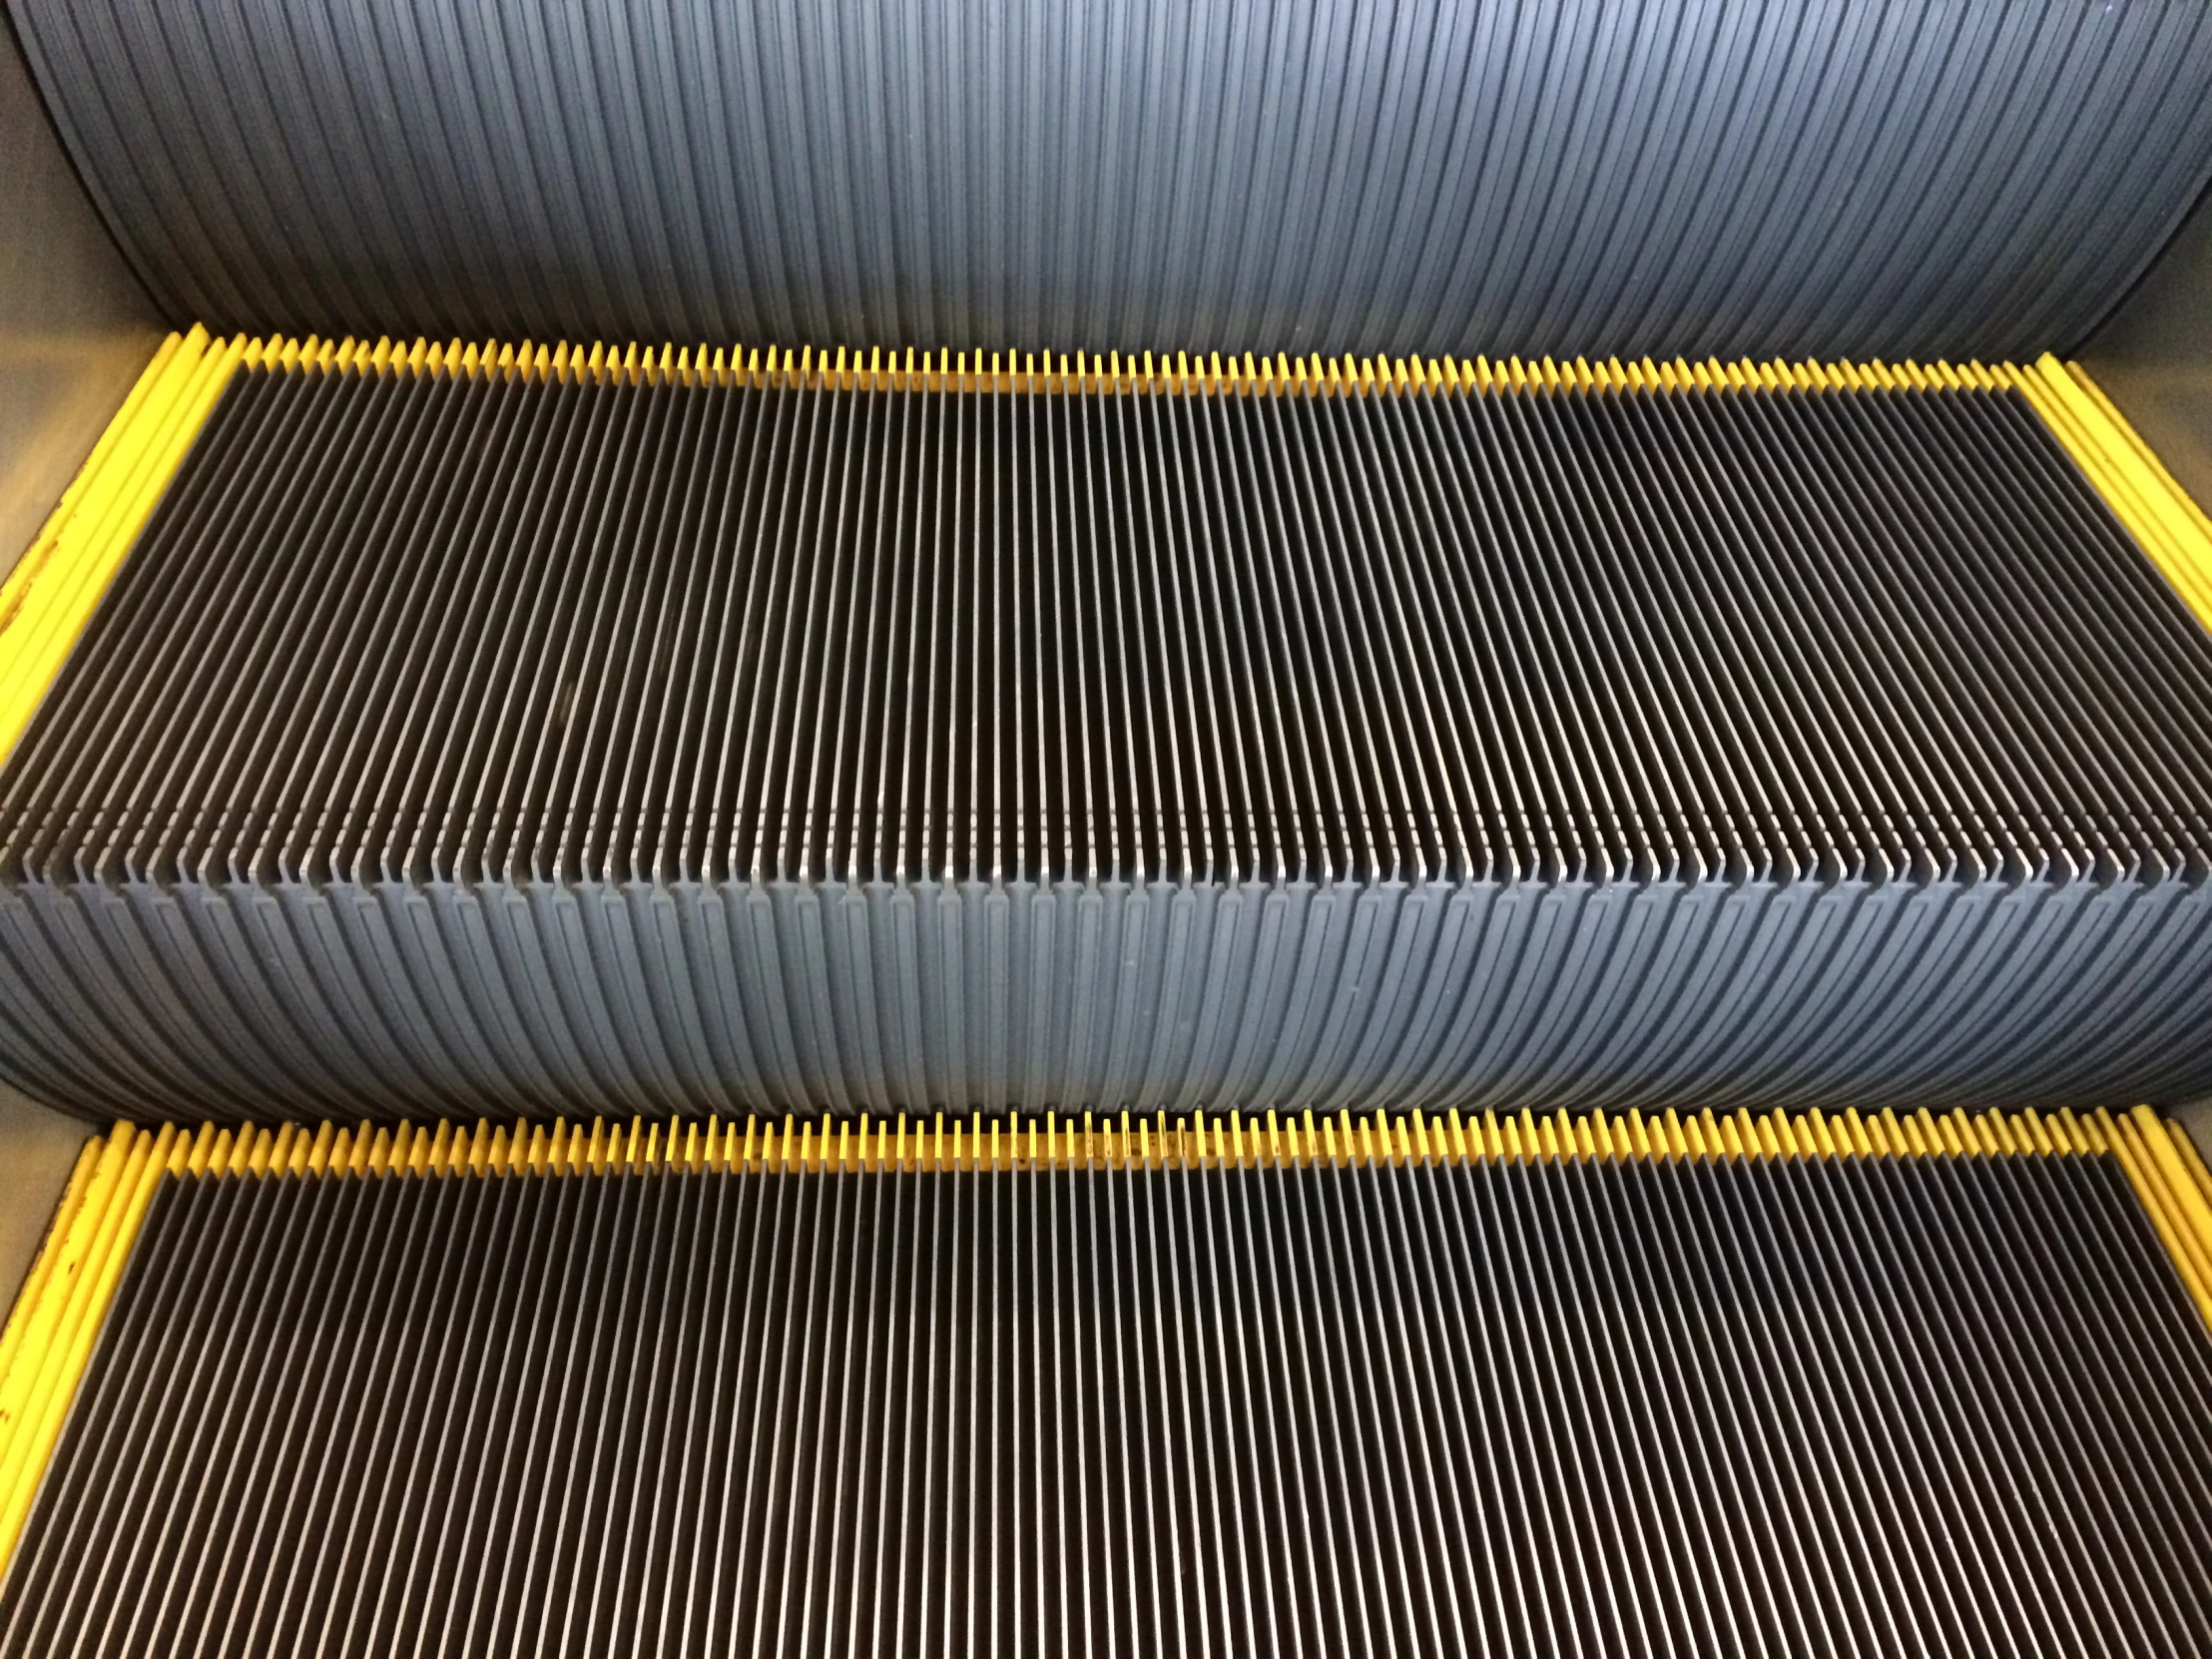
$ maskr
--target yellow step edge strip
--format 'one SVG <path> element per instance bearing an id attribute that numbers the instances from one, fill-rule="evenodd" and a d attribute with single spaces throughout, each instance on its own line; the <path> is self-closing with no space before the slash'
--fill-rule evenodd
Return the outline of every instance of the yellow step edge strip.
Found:
<path id="1" fill-rule="evenodd" d="M 325 340 L 313 335 L 302 341 L 279 337 L 251 342 L 254 362 L 275 371 L 430 375 L 592 383 L 749 385 L 766 388 L 1034 392 L 1159 391 L 1194 394 L 1368 395 L 1379 392 L 1619 390 L 1920 389 L 1992 385 L 1993 377 L 1978 365 L 1790 360 L 1521 359 L 1448 358 L 1122 351 L 1068 353 L 869 347 L 693 346 L 558 342 Z"/>
<path id="2" fill-rule="evenodd" d="M 2148 473 L 2174 509 L 2184 516 L 2201 536 L 2212 541 L 2212 516 L 2208 516 L 2183 486 L 2170 474 L 2150 448 L 2081 364 L 2069 360 L 2062 365 L 2069 378 L 2090 401 L 2110 429 Z"/>
<path id="3" fill-rule="evenodd" d="M 2170 1124 L 2166 1126 L 2169 1139 L 2179 1160 L 2191 1176 L 2193 1182 L 2208 1206 L 2212 1206 L 2212 1168 L 2208 1166 L 2189 1135 L 2177 1125 Z"/>
<path id="4" fill-rule="evenodd" d="M 5 1382 L 13 1361 L 41 1299 L 42 1291 L 62 1257 L 71 1227 L 107 1143 L 95 1136 L 86 1138 L 38 1252 L 15 1298 L 4 1331 L 0 1331 L 0 1399 L 5 1397 Z M 7 1430 L 0 1426 L 0 1454 L 4 1454 Z"/>
<path id="5" fill-rule="evenodd" d="M 189 333 L 166 338 L 40 531 L 0 588 L 0 762 L 13 750 L 246 350 L 246 340 L 214 341 L 197 324 Z"/>
<path id="6" fill-rule="evenodd" d="M 1281 1115 L 1274 1111 L 995 1119 L 981 1117 L 744 1120 L 572 1120 L 377 1125 L 200 1128 L 174 1159 L 178 1172 L 198 1177 L 581 1174 L 644 1172 L 1001 1171 L 1555 1162 L 2029 1156 L 2100 1153 L 2117 1132 L 2069 1112 L 1861 1114 L 1847 1113 L 1545 1114 Z"/>
<path id="7" fill-rule="evenodd" d="M 13 1342 L 0 1382 L 0 1575 L 11 1558 L 157 1183 L 179 1141 L 173 1126 L 150 1132 L 122 1122 L 104 1140 L 87 1145 L 32 1277 L 24 1286 L 8 1325 Z"/>
<path id="8" fill-rule="evenodd" d="M 2176 1126 L 2168 1125 L 2145 1107 L 2137 1107 L 2120 1115 L 2098 1113 L 2098 1121 L 2208 1327 L 2212 1327 L 2212 1199 L 2198 1184 L 2189 1167 L 2196 1160 L 2193 1146 L 2184 1154 L 2188 1136 Z"/>
<path id="9" fill-rule="evenodd" d="M 2212 629 L 2212 524 L 2078 364 L 2065 364 L 2047 353 L 2030 366 L 2002 365 L 1998 376 L 2023 395 L 2158 570 L 2206 628 Z"/>
<path id="10" fill-rule="evenodd" d="M 570 1120 L 376 1125 L 201 1128 L 175 1160 L 180 1172 L 196 1177 L 326 1176 L 351 1177 L 690 1172 L 1035 1171 L 1489 1163 L 2030 1156 L 2101 1153 L 2113 1132 L 2070 1113 L 1751 1113 L 1533 1114 L 1281 1115 L 1275 1111 L 996 1119 L 971 1117 L 745 1120 Z"/>
<path id="11" fill-rule="evenodd" d="M 2139 1106 L 2126 1113 L 1858 1113 L 1621 1114 L 1387 1115 L 1246 1113 L 1007 1119 L 945 1117 L 842 1120 L 724 1120 L 538 1121 L 417 1124 L 222 1129 L 203 1124 L 188 1150 L 179 1142 L 178 1168 L 196 1176 L 571 1175 L 646 1172 L 988 1172 L 1577 1162 L 2113 1155 L 2128 1178 L 2208 1328 L 2212 1328 L 2212 1176 L 2182 1133 Z"/>

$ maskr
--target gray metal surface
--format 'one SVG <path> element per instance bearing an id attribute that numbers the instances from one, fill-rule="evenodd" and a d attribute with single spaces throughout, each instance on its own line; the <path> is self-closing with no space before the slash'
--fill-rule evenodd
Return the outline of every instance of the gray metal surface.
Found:
<path id="1" fill-rule="evenodd" d="M 976 345 L 1992 357 L 2071 344 L 2160 249 L 2212 171 L 2212 14 L 2197 0 L 1893 0 L 1886 4 L 1345 3 L 928 6 L 909 0 L 553 6 L 264 0 L 182 7 L 151 0 L 11 0 L 21 31 L 101 206 L 171 314 L 231 329 Z"/>
<path id="2" fill-rule="evenodd" d="M 160 341 L 158 314 L 93 211 L 46 116 L 12 36 L 0 28 L 0 577 L 25 551 Z"/>

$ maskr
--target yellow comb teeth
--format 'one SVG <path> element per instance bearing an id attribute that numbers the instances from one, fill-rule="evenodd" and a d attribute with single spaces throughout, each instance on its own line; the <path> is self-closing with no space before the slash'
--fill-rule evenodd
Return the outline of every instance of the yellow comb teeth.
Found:
<path id="1" fill-rule="evenodd" d="M 623 342 L 414 341 L 411 347 L 349 338 L 329 341 L 275 338 L 243 342 L 247 361 L 280 371 L 432 374 L 651 386 L 747 384 L 759 389 L 1029 394 L 1163 393 L 1186 396 L 1382 396 L 1530 393 L 1591 395 L 1645 391 L 1690 394 L 1800 390 L 1934 390 L 2017 386 L 2032 375 L 2031 400 L 2044 401 L 2054 394 L 2043 365 L 1904 364 L 1737 359 L 1520 358 L 1321 355 L 1298 358 L 1177 351 L 924 350 L 803 344 L 797 347 Z M 2080 368 L 2043 359 L 2110 422 L 2118 419 Z M 2148 469 L 2157 463 L 2122 423 L 2112 440 Z"/>
<path id="2" fill-rule="evenodd" d="M 855 1122 L 772 1119 L 604 1122 L 434 1124 L 234 1131 L 203 1124 L 195 1138 L 164 1141 L 163 1165 L 178 1174 L 240 1178 L 329 1176 L 336 1178 L 566 1176 L 667 1172 L 1063 1171 L 1150 1168 L 1360 1168 L 1541 1163 L 1666 1163 L 1693 1160 L 1790 1162 L 1931 1157 L 2036 1157 L 2112 1151 L 2145 1203 L 2193 1296 L 2212 1284 L 2212 1176 L 2188 1140 L 2143 1108 L 2121 1116 L 1990 1112 L 1910 1116 L 1772 1112 L 1691 1119 L 1597 1112 L 1466 1121 L 1457 1111 L 1284 1116 L 1272 1110 L 1207 1113 L 981 1119 L 950 1124 L 863 1113 Z M 20 1304 L 0 1345 L 0 1366 L 33 1328 Z M 81 1167 L 64 1210 L 89 1176 Z M 2212 1297 L 2201 1301 L 2212 1324 Z"/>
<path id="3" fill-rule="evenodd" d="M 1785 1162 L 1902 1156 L 2030 1157 L 2091 1152 L 2088 1131 L 2073 1117 L 1996 1112 L 1912 1118 L 1913 1134 L 1889 1118 L 1775 1111 L 1678 1120 L 1675 1114 L 1548 1112 L 1468 1119 L 1458 1111 L 1285 1113 L 1265 1109 L 927 1119 L 863 1112 L 853 1119 L 723 1118 L 458 1122 L 257 1127 L 202 1126 L 163 1157 L 170 1174 L 212 1178 L 487 1178 L 661 1173 L 997 1170 L 1004 1172 L 1129 1168 L 1440 1167 L 1458 1164 L 1679 1162 L 1691 1158 Z M 2132 1148 L 2165 1145 L 2161 1167 L 2177 1182 L 2194 1155 L 2185 1142 L 2144 1139 L 2161 1121 L 2141 1110 L 2110 1130 Z M 2195 1213 L 2212 1229 L 2212 1208 Z"/>
<path id="4" fill-rule="evenodd" d="M 664 1172 L 768 1173 L 1430 1167 L 1566 1163 L 1792 1162 L 1933 1157 L 2035 1157 L 2111 1152 L 2135 1190 L 2186 1287 L 2212 1327 L 2212 1174 L 2185 1136 L 2142 1107 L 2125 1114 L 1984 1113 L 1911 1116 L 1772 1112 L 1686 1119 L 1600 1112 L 1463 1120 L 1458 1111 L 1285 1116 L 1274 1111 L 1031 1118 L 944 1123 L 862 1113 L 856 1122 L 689 1120 L 493 1125 L 489 1122 L 232 1129 L 205 1124 L 191 1138 L 169 1127 L 152 1136 L 122 1124 L 106 1142 L 88 1143 L 50 1239 L 0 1339 L 0 1436 L 23 1420 L 35 1371 L 21 1363 L 28 1352 L 48 1355 L 88 1252 L 104 1217 L 122 1225 L 114 1194 L 131 1186 L 119 1164 L 134 1145 L 146 1155 L 146 1189 L 158 1173 L 231 1179 L 563 1177 Z"/>

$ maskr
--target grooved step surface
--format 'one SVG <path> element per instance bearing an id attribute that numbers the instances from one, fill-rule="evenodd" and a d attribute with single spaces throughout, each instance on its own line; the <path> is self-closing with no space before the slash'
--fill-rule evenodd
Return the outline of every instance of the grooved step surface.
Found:
<path id="1" fill-rule="evenodd" d="M 8 865 L 85 878 L 191 880 L 1395 880 L 2103 875 L 2203 870 L 2212 810 L 2212 645 L 2018 396 L 2001 389 L 1373 389 L 1287 396 L 1142 380 L 923 375 L 894 390 L 881 372 L 591 379 L 288 368 L 265 361 L 240 371 L 7 776 L 0 817 Z"/>
<path id="2" fill-rule="evenodd" d="M 2070 1154 L 1540 1161 L 1405 1158 L 1403 1134 L 1352 1127 L 1319 1158 L 1215 1129 L 1096 1150 L 990 1172 L 937 1129 L 842 1174 L 785 1159 L 648 1153 L 624 1174 L 461 1174 L 434 1175 L 174 1175 L 162 1184 L 0 1605 L 0 1649 L 10 1653 L 523 1652 L 1576 1653 L 2185 1652 L 2212 1640 L 2212 1350 L 2111 1157 Z"/>
<path id="3" fill-rule="evenodd" d="M 2212 639 L 2193 612 L 2202 538 L 2063 371 L 1755 364 L 1222 363 L 702 356 L 248 341 L 209 353 L 229 384 L 72 654 L 0 779 L 0 1065 L 46 1098 L 161 1115 L 1056 1107 L 2065 1102 L 2188 1097 L 2212 1085 Z M 2098 432 L 2092 468 L 2157 544 L 2147 558 L 2052 433 Z"/>

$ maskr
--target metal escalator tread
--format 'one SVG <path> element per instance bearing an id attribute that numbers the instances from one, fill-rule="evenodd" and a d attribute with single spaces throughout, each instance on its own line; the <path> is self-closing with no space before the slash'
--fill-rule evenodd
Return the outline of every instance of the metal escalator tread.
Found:
<path id="1" fill-rule="evenodd" d="M 2212 1637 L 2212 1345 L 2109 1147 L 2054 1119 L 1683 1119 L 1624 1120 L 998 1122 L 863 1129 L 533 1129 L 258 1140 L 259 1175 L 223 1152 L 163 1184 L 0 1605 L 0 1652 L 1435 1653 L 2184 1651 Z"/>
<path id="2" fill-rule="evenodd" d="M 0 774 L 0 1065 L 48 1098 L 218 1117 L 737 1110 L 1923 1103 L 2184 1097 L 2211 1084 L 2212 648 L 2186 524 L 2165 541 L 2063 437 L 2046 371 L 1788 364 L 1545 364 L 779 354 L 249 342 L 194 444 Z"/>

